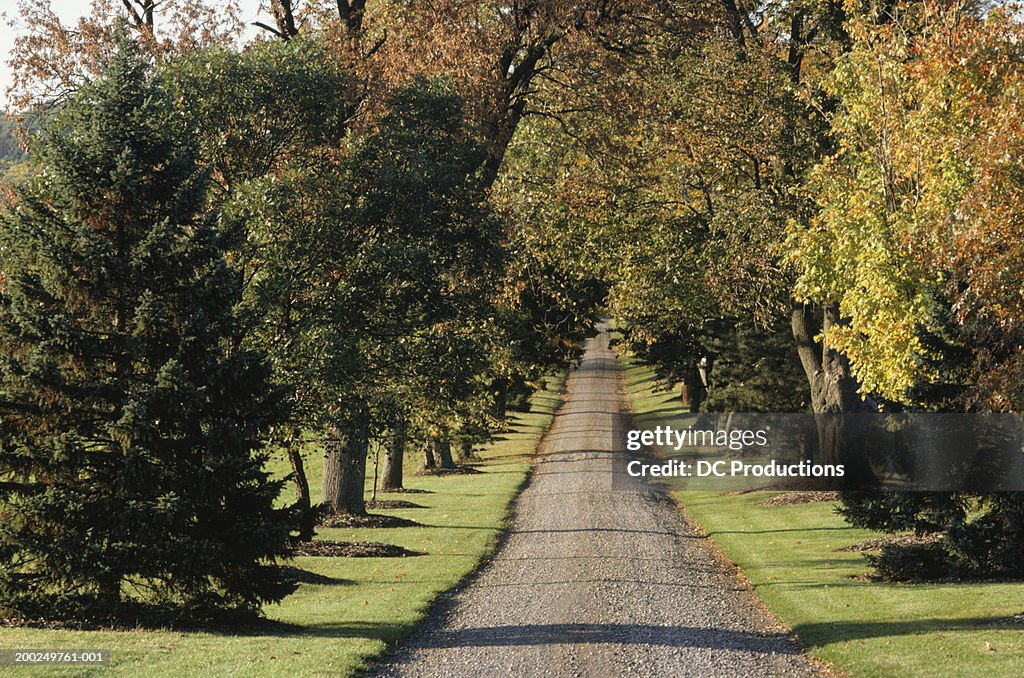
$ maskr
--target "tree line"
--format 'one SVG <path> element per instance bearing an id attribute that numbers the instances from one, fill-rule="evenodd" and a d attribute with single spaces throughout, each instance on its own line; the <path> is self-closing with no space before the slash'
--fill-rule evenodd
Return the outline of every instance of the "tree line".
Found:
<path id="1" fill-rule="evenodd" d="M 487 200 L 536 72 L 556 42 L 587 39 L 587 26 L 613 20 L 604 4 L 492 11 L 488 51 L 458 87 L 443 65 L 397 70 L 413 50 L 432 51 L 438 26 L 453 17 L 428 5 L 397 12 L 392 25 L 371 27 L 361 3 L 332 3 L 294 16 L 290 3 L 276 3 L 268 36 L 239 48 L 230 27 L 233 10 L 169 3 L 102 4 L 72 30 L 40 4 L 22 7 L 30 31 L 19 39 L 12 96 L 45 120 L 31 141 L 28 177 L 9 188 L 0 222 L 0 514 L 0 607 L 6 616 L 30 619 L 200 621 L 253 613 L 292 590 L 276 565 L 294 540 L 308 540 L 323 512 L 363 514 L 367 452 L 374 441 L 387 447 L 384 488 L 401 488 L 404 453 L 419 445 L 426 466 L 451 467 L 500 427 L 507 408 L 541 375 L 576 356 L 603 288 L 593 276 L 560 273 L 558 261 L 543 261 Z M 285 509 L 276 505 L 283 484 L 263 468 L 274 449 L 289 455 L 298 502 Z M 311 498 L 302 448 L 310 439 L 323 450 L 323 495 Z M 480 13 L 459 8 L 465 26 L 480 20 Z M 408 42 L 384 38 L 401 27 Z"/>

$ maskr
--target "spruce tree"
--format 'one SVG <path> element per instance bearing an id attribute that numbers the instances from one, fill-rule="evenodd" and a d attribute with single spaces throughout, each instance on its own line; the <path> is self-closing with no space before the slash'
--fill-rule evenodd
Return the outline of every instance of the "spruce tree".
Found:
<path id="1" fill-rule="evenodd" d="M 97 620 L 197 620 L 226 610 L 251 612 L 291 591 L 273 560 L 286 554 L 289 525 L 287 514 L 273 505 L 282 485 L 265 474 L 261 441 L 267 429 L 285 416 L 262 355 L 238 349 L 235 309 L 241 283 L 224 258 L 213 216 L 204 210 L 206 180 L 173 102 L 129 39 L 122 37 L 102 76 L 84 87 L 41 133 L 36 146 L 38 175 L 15 191 L 0 218 L 0 616 Z"/>

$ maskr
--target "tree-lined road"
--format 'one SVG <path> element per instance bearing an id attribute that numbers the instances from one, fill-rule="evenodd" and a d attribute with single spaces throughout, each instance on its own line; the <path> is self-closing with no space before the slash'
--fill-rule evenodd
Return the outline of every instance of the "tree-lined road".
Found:
<path id="1" fill-rule="evenodd" d="M 621 368 L 605 331 L 589 341 L 581 365 L 569 376 L 567 400 L 544 440 L 533 478 L 517 502 L 513 528 L 494 558 L 465 588 L 441 604 L 428 623 L 375 672 L 385 676 L 490 676 L 495 675 L 598 676 L 627 675 L 812 676 L 820 673 L 713 553 L 707 540 L 688 524 L 661 489 L 640 480 L 612 483 L 613 464 L 622 464 L 627 416 L 622 409 Z"/>

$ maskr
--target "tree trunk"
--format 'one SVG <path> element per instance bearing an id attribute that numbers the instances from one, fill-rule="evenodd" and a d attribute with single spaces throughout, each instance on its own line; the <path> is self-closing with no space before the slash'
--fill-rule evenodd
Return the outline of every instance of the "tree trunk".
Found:
<path id="1" fill-rule="evenodd" d="M 815 342 L 814 337 L 817 333 L 817 327 L 811 316 L 813 309 L 803 306 L 793 310 L 792 328 L 802 366 L 809 383 L 812 402 L 812 409 L 815 413 L 854 412 L 862 410 L 862 400 L 857 392 L 858 384 L 851 374 L 847 358 L 827 345 Z M 825 333 L 838 322 L 838 309 L 831 305 L 822 310 L 821 332 Z"/>
<path id="2" fill-rule="evenodd" d="M 365 403 L 359 403 L 344 427 L 334 427 L 330 433 L 325 460 L 323 488 L 323 500 L 334 512 L 366 515 L 364 492 L 365 488 L 366 466 L 369 443 L 369 414 Z"/>
<path id="3" fill-rule="evenodd" d="M 304 469 L 304 463 L 299 444 L 290 444 L 287 449 L 287 453 L 293 471 L 292 478 L 296 491 L 297 499 L 294 506 L 299 515 L 299 533 L 298 538 L 304 542 L 313 539 L 315 532 L 315 519 L 312 509 L 309 485 Z"/>
<path id="4" fill-rule="evenodd" d="M 404 455 L 407 439 L 407 422 L 404 416 L 399 416 L 395 418 L 385 453 L 384 466 L 382 476 L 382 490 L 391 491 L 403 488 L 403 473 Z"/>
<path id="5" fill-rule="evenodd" d="M 508 378 L 500 378 L 495 382 L 496 390 L 496 394 L 493 413 L 496 419 L 500 421 L 504 421 L 507 411 L 509 383 Z"/>
<path id="6" fill-rule="evenodd" d="M 111 573 L 106 576 L 99 578 L 96 582 L 99 595 L 104 605 L 107 609 L 112 611 L 119 607 L 121 603 L 121 575 L 118 573 Z"/>
<path id="7" fill-rule="evenodd" d="M 344 443 L 344 434 L 340 426 L 332 426 L 327 430 L 324 448 L 324 458 L 321 499 L 322 503 L 336 510 L 341 493 L 342 448 Z"/>
<path id="8" fill-rule="evenodd" d="M 817 462 L 823 464 L 842 464 L 845 468 L 844 482 L 856 487 L 870 487 L 878 483 L 863 451 L 851 449 L 846 429 L 846 414 L 867 410 L 857 390 L 858 384 L 851 374 L 848 359 L 822 341 L 821 345 L 814 341 L 817 328 L 812 315 L 814 308 L 808 305 L 795 305 L 791 317 L 791 328 L 797 347 L 799 357 L 810 387 L 812 408 L 815 414 L 818 433 Z M 833 305 L 822 309 L 821 331 L 825 332 L 839 321 L 838 309 Z"/>
<path id="9" fill-rule="evenodd" d="M 463 463 L 473 461 L 478 459 L 478 458 L 473 449 L 473 441 L 469 438 L 463 438 L 459 443 L 458 462 Z"/>
<path id="10" fill-rule="evenodd" d="M 452 469 L 456 468 L 452 455 L 450 439 L 446 436 L 442 437 L 438 437 L 434 439 L 435 450 L 440 463 L 440 468 L 445 469 Z"/>
<path id="11" fill-rule="evenodd" d="M 352 421 L 346 445 L 342 448 L 342 470 L 339 502 L 335 511 L 361 515 L 366 515 L 365 494 L 366 466 L 369 446 L 369 414 L 366 405 L 361 403 Z"/>
<path id="12" fill-rule="evenodd" d="M 691 363 L 687 367 L 682 380 L 681 398 L 684 405 L 689 407 L 689 412 L 696 413 L 700 411 L 700 407 L 706 395 L 706 390 L 700 375 L 696 363 Z"/>
<path id="13" fill-rule="evenodd" d="M 428 439 L 424 444 L 423 448 L 424 454 L 424 469 L 428 470 L 437 469 L 437 462 L 434 453 L 434 443 L 433 439 Z"/>

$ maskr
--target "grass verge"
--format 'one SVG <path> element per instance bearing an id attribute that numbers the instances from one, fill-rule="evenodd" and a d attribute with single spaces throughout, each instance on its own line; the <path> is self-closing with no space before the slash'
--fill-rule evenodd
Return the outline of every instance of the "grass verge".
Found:
<path id="1" fill-rule="evenodd" d="M 396 544 L 427 555 L 404 558 L 354 558 L 298 557 L 290 564 L 303 570 L 303 582 L 296 593 L 266 610 L 268 622 L 253 630 L 186 632 L 161 630 L 91 631 L 0 628 L 0 649 L 101 649 L 111 652 L 111 666 L 87 668 L 3 667 L 11 676 L 65 675 L 114 677 L 144 675 L 148 678 L 189 675 L 236 676 L 302 676 L 351 675 L 411 631 L 437 596 L 467 576 L 493 548 L 506 519 L 510 501 L 527 477 L 533 452 L 559 404 L 564 376 L 548 379 L 547 388 L 531 398 L 531 412 L 512 416 L 509 430 L 481 453 L 480 474 L 433 477 L 412 475 L 422 460 L 416 455 L 407 456 L 406 485 L 429 493 L 401 494 L 378 493 L 379 499 L 405 499 L 425 508 L 373 511 L 413 519 L 422 526 L 382 529 L 356 528 L 319 530 L 319 538 L 349 541 L 375 541 Z M 313 497 L 319 497 L 319 460 L 314 456 L 309 462 Z"/>
<path id="2" fill-rule="evenodd" d="M 777 493 L 756 492 L 744 494 L 688 491 L 675 494 L 688 513 L 708 532 L 716 544 L 739 566 L 765 604 L 791 629 L 812 656 L 832 664 L 838 672 L 854 676 L 984 676 L 988 678 L 1024 675 L 1024 624 L 1011 621 L 1024 610 L 1024 583 L 916 584 L 883 584 L 864 579 L 869 569 L 862 553 L 840 550 L 881 535 L 851 527 L 835 514 L 831 503 L 764 506 L 763 501 Z M 627 364 L 626 387 L 633 406 L 635 427 L 645 428 L 680 407 L 677 395 L 659 391 L 651 370 L 635 364 Z"/>

